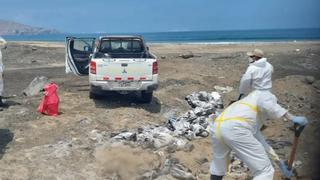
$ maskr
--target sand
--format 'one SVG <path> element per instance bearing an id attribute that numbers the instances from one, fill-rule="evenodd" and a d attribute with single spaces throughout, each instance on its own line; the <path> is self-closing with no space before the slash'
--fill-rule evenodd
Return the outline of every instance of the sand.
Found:
<path id="1" fill-rule="evenodd" d="M 159 75 L 160 87 L 154 94 L 154 101 L 150 104 L 143 104 L 139 102 L 136 94 L 125 95 L 109 94 L 98 100 L 89 100 L 88 95 L 88 77 L 79 77 L 64 73 L 65 52 L 63 43 L 45 42 L 9 42 L 8 49 L 4 51 L 5 73 L 5 99 L 8 105 L 0 114 L 1 145 L 0 158 L 0 179 L 104 179 L 108 178 L 133 179 L 161 164 L 163 160 L 156 154 L 162 152 L 164 157 L 170 156 L 175 157 L 199 179 L 208 179 L 208 162 L 198 163 L 205 158 L 210 162 L 212 156 L 211 142 L 209 137 L 191 141 L 195 148 L 190 152 L 179 151 L 169 154 L 164 148 L 156 151 L 126 146 L 114 147 L 103 141 L 99 145 L 97 141 L 90 138 L 93 132 L 106 133 L 125 131 L 152 124 L 166 123 L 166 114 L 173 112 L 182 114 L 190 108 L 183 97 L 195 91 L 214 91 L 214 86 L 230 86 L 235 89 L 231 92 L 223 95 L 225 105 L 238 96 L 239 79 L 247 66 L 247 58 L 245 53 L 255 48 L 260 48 L 265 51 L 266 56 L 276 69 L 273 78 L 273 91 L 278 98 L 280 104 L 287 108 L 294 114 L 308 116 L 310 123 L 301 136 L 297 157 L 302 162 L 302 166 L 297 169 L 299 177 L 307 179 L 316 178 L 318 169 L 315 163 L 319 160 L 318 151 L 320 134 L 319 111 L 320 105 L 319 96 L 320 90 L 313 85 L 306 82 L 305 76 L 313 76 L 316 80 L 320 80 L 320 41 L 303 42 L 281 42 L 229 44 L 150 44 L 150 49 L 159 59 Z M 59 95 L 61 100 L 60 109 L 62 114 L 57 117 L 44 116 L 35 112 L 42 95 L 31 97 L 25 97 L 20 94 L 35 77 L 41 75 L 46 76 L 59 84 Z M 263 132 L 268 139 L 278 142 L 291 142 L 293 138 L 293 133 L 290 129 L 292 123 L 279 120 L 269 120 L 267 129 Z M 282 158 L 288 158 L 291 146 L 287 145 L 276 150 Z M 178 56 L 191 51 L 196 56 L 187 60 Z M 274 179 L 280 179 L 278 168 Z M 85 124 L 81 123 L 85 119 L 89 120 Z"/>

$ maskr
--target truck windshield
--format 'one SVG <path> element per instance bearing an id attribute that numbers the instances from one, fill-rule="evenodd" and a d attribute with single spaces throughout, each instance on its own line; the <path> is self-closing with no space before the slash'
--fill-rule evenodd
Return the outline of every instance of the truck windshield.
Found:
<path id="1" fill-rule="evenodd" d="M 99 52 L 106 53 L 140 53 L 144 52 L 144 48 L 141 40 L 137 39 L 107 39 L 101 41 Z"/>

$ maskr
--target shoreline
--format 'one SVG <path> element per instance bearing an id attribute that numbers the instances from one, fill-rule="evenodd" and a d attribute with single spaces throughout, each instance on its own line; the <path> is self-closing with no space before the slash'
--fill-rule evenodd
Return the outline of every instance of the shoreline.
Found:
<path id="1" fill-rule="evenodd" d="M 146 41 L 147 44 L 152 45 L 265 45 L 284 44 L 316 44 L 320 43 L 320 39 L 316 39 L 318 40 L 295 40 L 281 41 L 283 40 L 275 41 L 231 41 L 207 42 L 202 41 L 196 42 L 150 42 Z M 6 41 L 9 43 L 14 43 L 39 46 L 37 45 L 63 45 L 66 43 L 63 41 Z"/>

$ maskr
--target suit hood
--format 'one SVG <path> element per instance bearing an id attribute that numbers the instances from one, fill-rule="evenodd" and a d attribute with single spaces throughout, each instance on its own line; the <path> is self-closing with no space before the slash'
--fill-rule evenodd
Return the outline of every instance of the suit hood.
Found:
<path id="1" fill-rule="evenodd" d="M 267 59 L 266 58 L 262 58 L 258 60 L 250 64 L 250 65 L 262 68 L 266 66 L 267 64 Z"/>

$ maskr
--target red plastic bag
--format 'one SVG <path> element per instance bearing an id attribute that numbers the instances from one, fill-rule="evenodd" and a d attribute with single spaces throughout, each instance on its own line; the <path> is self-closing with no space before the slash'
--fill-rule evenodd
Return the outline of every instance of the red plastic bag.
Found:
<path id="1" fill-rule="evenodd" d="M 44 91 L 45 89 L 44 95 L 45 95 L 40 103 L 38 108 L 38 112 L 51 116 L 57 116 L 59 112 L 59 98 L 57 92 L 58 88 L 57 84 L 53 83 L 51 83 L 46 85 L 45 84 Z"/>

